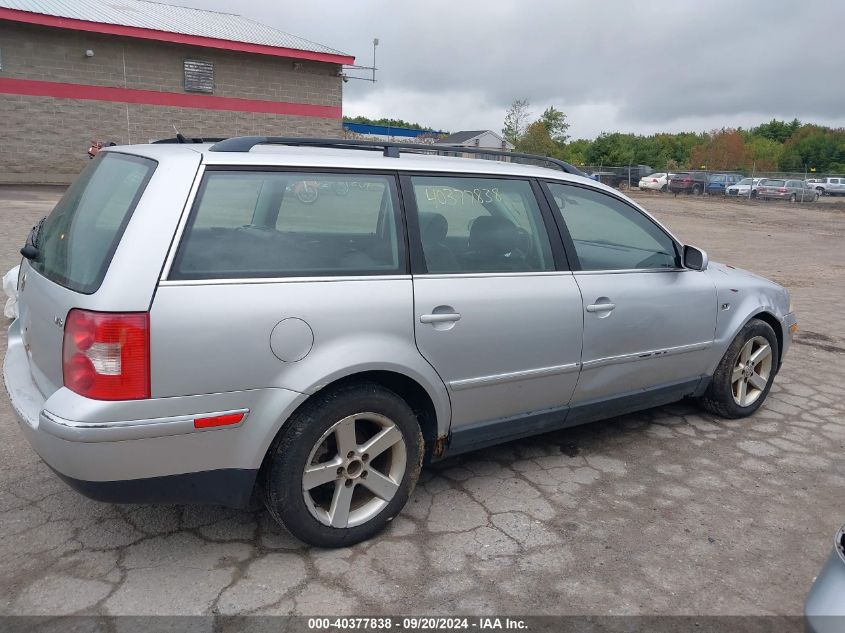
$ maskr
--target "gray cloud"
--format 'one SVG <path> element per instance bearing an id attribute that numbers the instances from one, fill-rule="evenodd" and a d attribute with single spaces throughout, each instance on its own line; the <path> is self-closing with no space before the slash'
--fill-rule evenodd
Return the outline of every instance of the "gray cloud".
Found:
<path id="1" fill-rule="evenodd" d="M 572 2 L 532 0 L 391 2 L 387 0 L 280 2 L 261 0 L 236 5 L 220 0 L 169 0 L 190 6 L 240 13 L 295 34 L 355 54 L 361 64 L 370 64 L 372 36 L 379 36 L 377 85 L 351 81 L 345 87 L 345 110 L 349 113 L 415 119 L 439 128 L 484 127 L 500 128 L 504 111 L 514 97 L 528 97 L 537 111 L 552 103 L 569 114 L 575 134 L 590 136 L 602 130 L 648 131 L 745 125 L 775 116 L 845 125 L 845 86 L 842 63 L 845 4 L 821 0 L 808 0 L 797 5 L 777 0 L 714 1 Z"/>

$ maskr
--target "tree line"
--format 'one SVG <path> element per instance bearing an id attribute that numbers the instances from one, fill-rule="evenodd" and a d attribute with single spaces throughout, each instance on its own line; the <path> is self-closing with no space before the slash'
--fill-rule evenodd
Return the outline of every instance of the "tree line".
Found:
<path id="1" fill-rule="evenodd" d="M 528 99 L 515 99 L 507 112 L 503 123 L 502 134 L 519 151 L 555 157 L 577 165 L 611 165 L 646 164 L 658 170 L 682 169 L 780 171 L 830 173 L 845 174 L 845 129 L 836 129 L 797 120 L 785 121 L 773 120 L 748 129 L 738 128 L 724 128 L 707 132 L 660 133 L 647 135 L 614 132 L 603 133 L 594 139 L 570 139 L 568 134 L 569 124 L 564 113 L 552 106 L 547 108 L 535 120 Z M 344 121 L 425 130 L 432 128 L 398 119 L 374 119 L 358 116 L 353 118 L 344 117 Z"/>
<path id="2" fill-rule="evenodd" d="M 566 115 L 553 107 L 548 108 L 533 122 L 528 99 L 515 99 L 507 112 L 502 130 L 503 135 L 518 151 L 548 155 L 579 165 L 612 165 L 645 164 L 660 170 L 685 168 L 690 169 L 759 171 L 802 171 L 822 173 L 845 173 L 845 129 L 838 129 L 802 122 L 797 119 L 787 122 L 774 119 L 749 129 L 727 128 L 699 133 L 687 132 L 644 135 L 624 133 L 603 133 L 593 140 L 586 139 L 568 140 Z"/>

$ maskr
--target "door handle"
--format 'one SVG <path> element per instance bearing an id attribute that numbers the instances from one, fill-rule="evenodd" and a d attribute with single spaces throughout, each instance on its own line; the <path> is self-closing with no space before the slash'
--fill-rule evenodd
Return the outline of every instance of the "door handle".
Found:
<path id="1" fill-rule="evenodd" d="M 457 313 L 437 313 L 433 314 L 422 314 L 419 319 L 422 324 L 431 324 L 451 322 L 455 322 L 461 320 L 461 314 Z"/>
<path id="2" fill-rule="evenodd" d="M 600 312 L 609 312 L 615 309 L 616 305 L 612 303 L 603 303 L 599 304 L 591 304 L 586 306 L 586 311 L 591 313 Z"/>

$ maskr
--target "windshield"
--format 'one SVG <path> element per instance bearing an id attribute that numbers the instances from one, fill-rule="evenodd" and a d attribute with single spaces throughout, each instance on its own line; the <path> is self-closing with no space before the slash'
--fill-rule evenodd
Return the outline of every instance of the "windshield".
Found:
<path id="1" fill-rule="evenodd" d="M 87 294 L 95 292 L 101 284 L 128 221 L 156 166 L 155 161 L 114 152 L 103 152 L 97 156 L 70 187 L 47 218 L 37 236 L 38 255 L 30 264 L 47 278 L 72 290 Z"/>
<path id="2" fill-rule="evenodd" d="M 784 180 L 765 180 L 763 184 L 770 187 L 782 187 L 786 184 Z"/>

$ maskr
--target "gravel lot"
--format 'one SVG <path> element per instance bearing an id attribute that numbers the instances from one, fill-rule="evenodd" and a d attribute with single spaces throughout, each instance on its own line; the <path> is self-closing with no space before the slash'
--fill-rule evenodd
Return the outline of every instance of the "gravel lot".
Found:
<path id="1" fill-rule="evenodd" d="M 724 421 L 683 403 L 476 452 L 427 469 L 408 507 L 381 537 L 349 549 L 328 551 L 306 548 L 271 523 L 264 512 L 193 506 L 115 506 L 89 501 L 66 487 L 39 461 L 22 436 L 4 391 L 0 410 L 0 614 L 206 614 L 210 613 L 319 614 L 710 614 L 800 614 L 808 587 L 829 552 L 834 532 L 845 519 L 845 406 L 841 398 L 845 369 L 845 322 L 840 313 L 845 295 L 845 212 L 828 199 L 814 207 L 633 193 L 682 239 L 706 249 L 712 259 L 747 268 L 787 285 L 795 295 L 800 332 L 766 405 L 750 420 Z M 15 264 L 27 230 L 54 205 L 59 189 L 0 188 L 0 262 L 3 272 Z"/>

